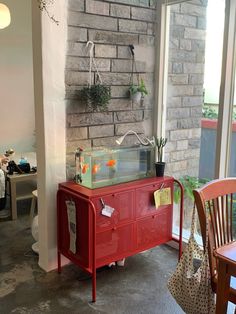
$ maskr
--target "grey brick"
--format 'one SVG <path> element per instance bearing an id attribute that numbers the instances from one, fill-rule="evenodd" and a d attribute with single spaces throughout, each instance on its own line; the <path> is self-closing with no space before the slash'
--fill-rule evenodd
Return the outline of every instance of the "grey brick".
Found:
<path id="1" fill-rule="evenodd" d="M 93 41 L 95 43 L 102 43 L 127 45 L 132 44 L 138 44 L 138 35 L 136 34 L 129 34 L 114 32 L 109 31 L 89 30 L 89 40 Z"/>
<path id="2" fill-rule="evenodd" d="M 66 111 L 67 115 L 71 114 L 72 113 L 84 113 L 86 110 L 86 105 L 79 100 L 79 88 L 77 91 L 77 98 L 75 99 L 71 99 L 67 100 L 66 105 Z M 82 86 L 79 87 L 81 90 L 84 87 Z M 78 87 L 77 85 L 76 88 L 78 88 Z M 74 89 L 74 86 L 72 86 L 73 87 Z"/>
<path id="3" fill-rule="evenodd" d="M 129 59 L 131 59 L 132 56 L 130 50 L 128 46 L 118 46 L 118 58 Z"/>
<path id="4" fill-rule="evenodd" d="M 200 63 L 184 63 L 184 73 L 197 74 L 205 73 L 204 72 L 204 64 Z"/>
<path id="5" fill-rule="evenodd" d="M 90 63 L 90 62 L 89 58 L 83 58 L 68 56 L 67 59 L 66 64 L 66 68 L 68 69 L 84 71 L 89 71 Z M 96 58 L 96 65 L 98 70 L 101 71 L 110 71 L 110 59 L 102 59 Z M 95 73 L 96 69 L 94 65 L 92 67 L 92 71 L 94 71 Z"/>
<path id="6" fill-rule="evenodd" d="M 174 119 L 169 120 L 167 117 L 166 122 L 166 131 L 172 130 L 176 130 L 177 128 L 177 120 L 172 120 Z"/>
<path id="7" fill-rule="evenodd" d="M 90 55 L 88 53 L 88 48 L 87 50 L 86 45 L 85 43 L 69 42 L 68 41 L 67 50 L 67 54 L 71 56 L 86 56 Z"/>
<path id="8" fill-rule="evenodd" d="M 132 108 L 132 101 L 128 98 L 126 99 L 111 99 L 108 106 L 108 110 L 110 111 L 127 110 L 131 110 Z"/>
<path id="9" fill-rule="evenodd" d="M 88 134 L 87 129 L 86 127 L 81 127 L 83 128 L 68 128 L 66 132 L 66 136 L 68 141 L 75 140 L 86 139 L 88 138 Z"/>
<path id="10" fill-rule="evenodd" d="M 152 23 L 148 23 L 147 30 L 147 34 L 150 35 L 154 35 L 155 33 L 155 28 L 156 24 Z"/>
<path id="11" fill-rule="evenodd" d="M 69 12 L 68 15 L 68 25 L 84 27 L 91 28 L 95 28 L 105 30 L 116 31 L 117 29 L 117 21 L 115 18 L 102 16 L 95 15 L 89 14 L 85 14 L 77 12 Z"/>
<path id="12" fill-rule="evenodd" d="M 183 64 L 179 62 L 173 62 L 172 66 L 173 72 L 173 74 L 178 74 L 183 73 Z"/>
<path id="13" fill-rule="evenodd" d="M 114 121 L 115 123 L 120 122 L 135 122 L 142 121 L 143 119 L 143 111 L 139 110 L 141 111 L 135 111 L 115 112 L 114 115 Z"/>
<path id="14" fill-rule="evenodd" d="M 91 113 L 79 114 L 75 114 L 69 115 L 67 120 L 70 127 L 95 125 L 99 125 L 108 124 L 113 122 L 113 118 L 112 113 L 103 112 L 101 113 Z"/>
<path id="15" fill-rule="evenodd" d="M 185 28 L 184 37 L 184 38 L 189 39 L 205 40 L 206 35 L 206 31 L 204 30 L 197 29 L 191 28 Z"/>
<path id="16" fill-rule="evenodd" d="M 154 46 L 155 44 L 155 36 L 149 35 L 140 35 L 139 38 L 139 44 L 141 45 L 150 46 Z"/>
<path id="17" fill-rule="evenodd" d="M 176 25 L 180 25 L 192 27 L 196 27 L 197 25 L 197 17 L 184 14 L 179 14 L 175 13 L 174 18 L 175 23 Z"/>
<path id="18" fill-rule="evenodd" d="M 167 99 L 167 105 L 168 109 L 170 107 L 181 107 L 182 105 L 182 97 L 175 97 L 169 96 Z"/>
<path id="19" fill-rule="evenodd" d="M 120 19 L 119 22 L 119 31 L 124 32 L 132 33 L 145 34 L 147 33 L 147 23 L 145 22 L 135 21 Z"/>
<path id="20" fill-rule="evenodd" d="M 89 81 L 89 73 L 87 72 L 69 71 L 67 71 L 65 77 L 65 83 L 69 85 L 87 85 Z"/>
<path id="21" fill-rule="evenodd" d="M 116 17 L 126 18 L 130 18 L 130 7 L 128 6 L 121 5 L 115 4 L 111 4 L 110 11 L 110 15 Z"/>
<path id="22" fill-rule="evenodd" d="M 189 147 L 194 148 L 200 148 L 200 139 L 189 139 Z"/>
<path id="23" fill-rule="evenodd" d="M 170 37 L 169 42 L 169 49 L 179 49 L 179 44 L 180 40 L 177 38 Z"/>
<path id="24" fill-rule="evenodd" d="M 167 163 L 167 170 L 169 173 L 169 174 L 173 175 L 173 173 L 178 172 L 178 174 L 181 170 L 185 170 L 187 169 L 187 165 L 188 165 L 186 160 L 183 160 L 175 162 Z M 184 173 L 186 173 L 185 171 Z"/>
<path id="25" fill-rule="evenodd" d="M 179 26 L 175 25 L 173 28 L 173 25 L 170 29 L 170 36 L 173 38 L 184 38 L 185 27 L 183 26 Z"/>
<path id="26" fill-rule="evenodd" d="M 199 106 L 191 108 L 191 112 L 190 113 L 191 117 L 202 117 L 202 106 Z"/>
<path id="27" fill-rule="evenodd" d="M 127 73 L 103 73 L 103 74 L 102 78 L 105 85 L 129 85 L 131 80 L 131 74 Z"/>
<path id="28" fill-rule="evenodd" d="M 180 42 L 180 49 L 185 50 L 186 50 L 190 51 L 192 48 L 192 44 L 191 40 L 185 39 L 181 39 Z"/>
<path id="29" fill-rule="evenodd" d="M 89 136 L 90 138 L 94 138 L 110 136 L 114 136 L 114 125 L 102 125 L 100 126 L 93 126 L 89 127 Z"/>
<path id="30" fill-rule="evenodd" d="M 205 16 L 204 18 L 200 17 L 198 17 L 197 22 L 197 27 L 201 29 L 204 29 L 205 31 L 206 27 L 206 21 L 207 23 Z"/>
<path id="31" fill-rule="evenodd" d="M 117 135 L 121 135 L 125 134 L 128 130 L 132 130 L 138 133 L 139 134 L 144 134 L 144 126 L 142 122 L 138 122 L 136 123 L 132 123 L 116 124 L 115 127 L 115 134 Z"/>
<path id="32" fill-rule="evenodd" d="M 75 41 L 82 41 L 87 42 L 87 29 L 78 27 L 74 27 L 70 26 L 68 28 L 68 40 Z"/>
<path id="33" fill-rule="evenodd" d="M 190 74 L 189 77 L 189 84 L 203 84 L 204 82 L 204 74 Z"/>
<path id="34" fill-rule="evenodd" d="M 192 135 L 190 131 L 192 130 L 184 129 L 182 130 L 174 130 L 170 131 L 170 139 L 171 141 L 180 140 L 187 139 L 191 138 L 191 134 Z"/>
<path id="35" fill-rule="evenodd" d="M 189 141 L 191 140 L 180 140 L 176 142 L 177 144 L 177 150 L 184 150 L 188 149 Z"/>
<path id="36" fill-rule="evenodd" d="M 94 147 L 100 147 L 104 146 L 109 147 L 115 146 L 117 145 L 115 141 L 116 138 L 113 135 L 112 137 L 98 138 L 92 140 L 93 146 Z"/>
<path id="37" fill-rule="evenodd" d="M 131 18 L 134 19 L 139 20 L 148 21 L 150 22 L 155 20 L 156 13 L 155 11 L 151 9 L 147 9 L 135 7 L 132 7 L 131 10 Z"/>
<path id="38" fill-rule="evenodd" d="M 169 75 L 169 79 L 172 84 L 188 84 L 188 75 L 186 74 L 175 74 L 173 75 Z"/>
<path id="39" fill-rule="evenodd" d="M 195 40 L 191 40 L 192 44 L 192 49 L 199 52 L 202 51 L 200 52 L 205 52 L 205 40 L 199 40 L 193 39 Z"/>
<path id="40" fill-rule="evenodd" d="M 104 2 L 100 1 L 90 0 L 86 0 L 86 12 L 89 13 L 101 15 L 109 15 L 109 3 Z"/>
<path id="41" fill-rule="evenodd" d="M 115 72 L 131 72 L 132 70 L 132 60 L 123 60 L 115 59 L 117 60 L 112 60 L 112 71 Z"/>
<path id="42" fill-rule="evenodd" d="M 138 6 L 149 7 L 149 0 L 109 0 L 109 2 L 118 3 L 122 3 L 128 5 L 133 5 Z"/>
<path id="43" fill-rule="evenodd" d="M 196 52 L 172 49 L 170 52 L 170 60 L 173 61 L 180 63 L 181 62 L 190 62 L 195 63 L 196 61 Z"/>
<path id="44" fill-rule="evenodd" d="M 193 86 L 189 85 L 176 85 L 171 87 L 172 95 L 173 96 L 185 96 L 183 95 L 189 96 L 193 95 Z"/>
<path id="45" fill-rule="evenodd" d="M 120 98 L 124 97 L 127 98 L 129 95 L 128 87 L 126 86 L 111 86 L 111 96 L 115 98 L 118 97 L 116 98 Z"/>
<path id="46" fill-rule="evenodd" d="M 181 13 L 184 13 L 189 15 L 200 16 L 205 16 L 206 14 L 206 8 L 202 6 L 190 4 L 186 2 L 181 4 Z"/>
<path id="47" fill-rule="evenodd" d="M 68 8 L 69 10 L 78 11 L 84 11 L 84 0 L 69 0 L 68 3 Z"/>
<path id="48" fill-rule="evenodd" d="M 173 119 L 181 118 L 185 118 L 190 116 L 190 110 L 186 108 L 168 108 L 167 111 L 167 118 L 170 119 L 175 118 Z"/>
<path id="49" fill-rule="evenodd" d="M 187 118 L 189 119 L 184 119 L 178 120 L 178 122 L 177 127 L 181 129 L 185 129 L 198 128 L 200 127 L 200 119 L 198 118 Z"/>
<path id="50" fill-rule="evenodd" d="M 193 107 L 198 106 L 202 107 L 203 103 L 203 97 L 193 96 L 189 97 L 183 97 L 183 106 L 186 107 Z"/>
<path id="51" fill-rule="evenodd" d="M 95 57 L 101 57 L 112 58 L 116 58 L 116 46 L 114 45 L 107 45 L 97 44 L 95 47 Z"/>

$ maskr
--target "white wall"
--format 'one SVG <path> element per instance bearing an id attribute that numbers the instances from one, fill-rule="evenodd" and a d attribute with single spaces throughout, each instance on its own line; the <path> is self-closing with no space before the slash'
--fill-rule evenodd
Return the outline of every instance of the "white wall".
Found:
<path id="1" fill-rule="evenodd" d="M 4 152 L 7 148 L 12 148 L 19 153 L 27 151 L 34 151 L 35 138 L 34 133 L 35 128 L 34 109 L 33 86 L 32 51 L 32 37 L 31 14 L 31 1 L 27 0 L 0 0 L 9 7 L 11 14 L 11 22 L 10 26 L 4 29 L 0 29 L 0 154 Z"/>

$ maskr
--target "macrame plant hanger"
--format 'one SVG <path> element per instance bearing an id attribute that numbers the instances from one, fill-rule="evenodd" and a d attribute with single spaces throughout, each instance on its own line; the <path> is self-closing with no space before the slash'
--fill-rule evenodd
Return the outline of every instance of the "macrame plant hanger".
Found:
<path id="1" fill-rule="evenodd" d="M 94 49 L 95 45 L 92 41 L 88 41 L 85 47 L 89 49 L 89 58 L 90 56 L 89 65 L 89 87 L 91 87 L 92 83 L 92 67 L 93 65 L 96 71 L 96 74 L 95 85 L 98 81 L 98 84 L 102 84 L 102 79 L 97 67 L 96 63 L 93 56 L 94 52 Z M 90 50 L 89 48 L 90 45 Z"/>
<path id="2" fill-rule="evenodd" d="M 135 58 L 134 47 L 133 45 L 129 45 L 130 50 L 132 58 L 132 65 L 130 81 L 130 85 L 134 85 L 133 78 L 134 74 L 134 70 L 135 71 L 137 78 L 138 86 L 139 84 L 139 76 L 137 72 L 136 63 Z"/>

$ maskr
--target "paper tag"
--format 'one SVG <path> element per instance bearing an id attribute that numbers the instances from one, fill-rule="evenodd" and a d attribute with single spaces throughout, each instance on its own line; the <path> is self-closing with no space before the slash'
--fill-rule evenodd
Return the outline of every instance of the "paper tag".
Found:
<path id="1" fill-rule="evenodd" d="M 68 220 L 68 224 L 70 236 L 70 250 L 72 253 L 76 253 L 76 207 L 74 202 L 72 201 L 66 201 L 67 211 Z"/>
<path id="2" fill-rule="evenodd" d="M 158 190 L 154 192 L 154 196 L 155 204 L 156 208 L 163 205 L 167 205 L 171 204 L 171 189 L 169 188 L 164 188 L 159 190 Z"/>
<path id="3" fill-rule="evenodd" d="M 111 217 L 115 209 L 107 205 L 106 204 L 102 210 L 102 215 L 109 217 Z"/>

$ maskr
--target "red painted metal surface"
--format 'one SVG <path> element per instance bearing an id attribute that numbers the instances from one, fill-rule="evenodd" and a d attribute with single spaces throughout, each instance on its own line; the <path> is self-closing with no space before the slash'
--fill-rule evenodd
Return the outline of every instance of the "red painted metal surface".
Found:
<path id="1" fill-rule="evenodd" d="M 72 182 L 67 182 L 59 184 L 57 199 L 58 246 L 58 272 L 61 272 L 61 253 L 84 270 L 92 274 L 92 300 L 96 302 L 96 269 L 110 263 L 124 258 L 169 241 L 172 240 L 173 200 L 173 191 L 174 179 L 170 177 L 158 178 L 154 177 L 135 181 L 92 190 L 81 186 Z M 70 244 L 68 221 L 66 203 L 67 200 L 71 200 L 75 203 L 77 232 L 76 237 L 76 253 L 72 253 L 69 248 Z M 170 187 L 171 191 L 171 199 L 172 203 L 169 205 L 161 206 L 156 210 L 153 193 L 157 190 L 166 187 Z M 111 217 L 102 216 L 102 202 L 116 209 Z M 181 197 L 180 228 L 181 232 L 179 240 L 179 255 L 182 251 L 182 233 L 183 205 Z M 181 195 L 183 192 L 181 184 L 177 181 L 181 189 Z"/>

